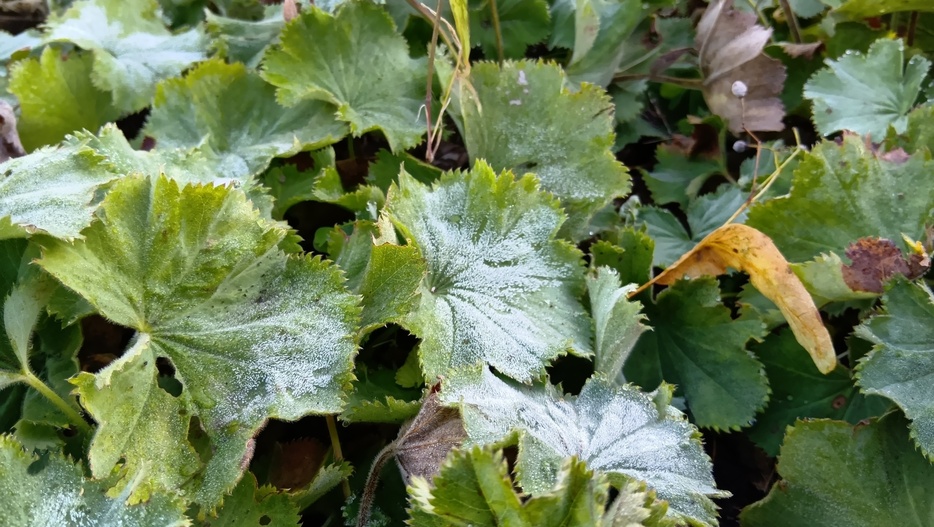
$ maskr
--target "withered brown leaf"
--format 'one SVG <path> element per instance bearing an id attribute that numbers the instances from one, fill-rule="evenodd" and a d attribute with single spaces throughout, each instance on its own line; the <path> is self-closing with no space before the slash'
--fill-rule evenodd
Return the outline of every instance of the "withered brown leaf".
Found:
<path id="1" fill-rule="evenodd" d="M 773 31 L 756 24 L 756 15 L 733 9 L 733 0 L 712 0 L 698 24 L 695 45 L 698 51 L 703 82 L 702 87 L 703 95 L 711 111 L 727 121 L 729 130 L 736 135 L 744 131 L 779 131 L 783 129 L 784 106 L 779 98 L 786 76 L 785 68 L 780 61 L 766 56 L 762 52 Z M 745 97 L 741 100 L 734 95 L 731 89 L 735 81 L 741 81 L 748 88 Z"/>
<path id="2" fill-rule="evenodd" d="M 853 262 L 848 265 L 843 264 L 841 269 L 844 281 L 853 291 L 866 291 L 874 293 L 883 293 L 885 282 L 893 276 L 900 274 L 912 279 L 916 278 L 924 274 L 930 268 L 930 258 L 919 255 L 912 255 L 907 260 L 895 243 L 888 239 L 873 237 L 864 237 L 851 244 L 846 250 L 846 256 Z"/>
<path id="3" fill-rule="evenodd" d="M 396 441 L 396 461 L 407 483 L 412 476 L 419 476 L 431 480 L 450 450 L 462 444 L 467 435 L 458 410 L 442 406 L 438 398 L 439 383 L 432 388 L 425 400 L 419 413 L 410 421 L 402 427 Z"/>

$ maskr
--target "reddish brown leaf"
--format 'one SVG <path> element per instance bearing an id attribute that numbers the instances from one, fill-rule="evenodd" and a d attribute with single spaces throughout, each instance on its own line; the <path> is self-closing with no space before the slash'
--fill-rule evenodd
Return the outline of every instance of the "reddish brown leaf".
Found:
<path id="1" fill-rule="evenodd" d="M 901 251 L 892 240 L 873 237 L 864 237 L 851 244 L 847 249 L 845 254 L 851 260 L 851 264 L 842 266 L 842 273 L 844 281 L 852 290 L 879 293 L 884 292 L 884 284 L 892 277 L 900 274 L 912 279 L 924 274 L 930 266 L 930 259 L 927 255 L 913 254 L 907 260 Z"/>
<path id="2" fill-rule="evenodd" d="M 426 398 L 419 413 L 410 422 L 403 426 L 396 441 L 396 460 L 406 481 L 413 476 L 419 476 L 431 480 L 450 450 L 461 444 L 467 435 L 458 410 L 442 406 L 438 399 L 437 393 L 441 383 L 434 386 Z"/>

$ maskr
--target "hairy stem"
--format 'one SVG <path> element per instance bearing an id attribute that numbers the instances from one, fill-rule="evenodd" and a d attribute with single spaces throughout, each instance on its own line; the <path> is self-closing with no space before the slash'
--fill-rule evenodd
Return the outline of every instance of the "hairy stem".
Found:
<path id="1" fill-rule="evenodd" d="M 41 394 L 47 399 L 66 416 L 69 421 L 77 428 L 83 432 L 88 432 L 92 429 L 77 410 L 60 396 L 33 373 L 27 369 L 24 374 L 24 379 L 27 384 Z"/>
<path id="2" fill-rule="evenodd" d="M 379 482 L 380 474 L 385 464 L 395 453 L 396 442 L 394 441 L 387 445 L 378 453 L 371 466 L 362 495 L 358 512 L 356 526 L 359 527 L 365 527 L 368 523 L 371 512 L 376 490 Z"/>

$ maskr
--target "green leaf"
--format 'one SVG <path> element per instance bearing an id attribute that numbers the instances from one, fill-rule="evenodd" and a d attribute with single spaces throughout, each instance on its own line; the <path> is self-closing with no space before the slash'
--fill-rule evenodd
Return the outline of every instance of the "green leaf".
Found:
<path id="1" fill-rule="evenodd" d="M 205 30 L 211 38 L 212 47 L 220 57 L 225 58 L 232 62 L 241 62 L 252 68 L 258 67 L 266 50 L 273 42 L 277 41 L 280 33 L 285 24 L 281 5 L 267 5 L 264 10 L 263 18 L 254 21 L 227 17 L 215 14 L 209 10 L 205 12 Z"/>
<path id="2" fill-rule="evenodd" d="M 534 172 L 541 181 L 543 188 L 560 198 L 571 218 L 563 230 L 576 240 L 588 237 L 586 227 L 589 216 L 615 198 L 629 194 L 630 182 L 626 169 L 612 154 L 614 117 L 610 99 L 600 88 L 584 84 L 578 93 L 571 93 L 564 86 L 565 76 L 560 66 L 539 62 L 505 62 L 501 68 L 491 63 L 479 63 L 472 68 L 470 79 L 477 98 L 470 95 L 462 103 L 465 145 L 472 160 L 484 159 L 497 170 L 509 169 L 519 174 Z"/>
<path id="3" fill-rule="evenodd" d="M 332 105 L 318 101 L 303 101 L 289 108 L 282 107 L 275 101 L 274 88 L 242 64 L 225 64 L 217 59 L 198 65 L 183 78 L 167 80 L 159 85 L 144 134 L 155 139 L 157 148 L 192 148 L 205 144 L 216 153 L 229 158 L 226 163 L 232 166 L 246 165 L 248 174 L 263 171 L 273 157 L 289 157 L 303 150 L 314 150 L 339 141 L 347 132 L 346 126 L 334 120 Z"/>
<path id="4" fill-rule="evenodd" d="M 248 471 L 226 499 L 217 514 L 217 518 L 209 520 L 208 525 L 231 527 L 253 527 L 258 525 L 289 526 L 300 526 L 300 517 L 298 508 L 292 503 L 288 495 L 276 492 L 275 488 L 268 486 L 258 487 L 255 476 Z"/>
<path id="5" fill-rule="evenodd" d="M 629 47 L 626 43 L 640 22 L 652 13 L 644 0 L 578 0 L 575 6 L 575 41 L 572 56 L 567 68 L 568 76 L 576 82 L 588 82 L 605 88 L 611 83 L 622 62 Z"/>
<path id="6" fill-rule="evenodd" d="M 289 208 L 296 204 L 314 199 L 313 191 L 315 180 L 322 174 L 322 170 L 311 170 L 301 171 L 295 165 L 287 164 L 269 170 L 262 176 L 264 185 L 269 188 L 275 201 L 272 210 L 272 218 L 282 220 Z"/>
<path id="7" fill-rule="evenodd" d="M 603 266 L 611 267 L 619 273 L 620 283 L 625 284 L 633 283 L 641 285 L 649 280 L 654 250 L 654 240 L 643 231 L 626 228 L 606 235 L 607 240 L 601 240 L 590 246 L 592 268 Z"/>
<path id="8" fill-rule="evenodd" d="M 914 449 L 907 436 L 905 420 L 896 412 L 881 419 L 854 426 L 839 421 L 819 420 L 799 422 L 789 432 L 782 450 L 777 469 L 783 480 L 774 486 L 766 498 L 746 508 L 741 515 L 742 525 L 750 527 L 788 527 L 824 525 L 844 525 L 856 527 L 876 527 L 886 525 L 930 525 L 931 505 L 934 501 L 934 466 Z"/>
<path id="9" fill-rule="evenodd" d="M 797 419 L 814 418 L 828 418 L 844 420 L 854 424 L 865 418 L 881 415 L 888 409 L 889 404 L 882 398 L 860 394 L 848 370 L 841 366 L 826 375 L 821 374 L 808 354 L 797 342 L 790 331 L 785 330 L 775 335 L 771 335 L 754 348 L 755 354 L 765 366 L 772 392 L 769 404 L 756 418 L 756 423 L 748 432 L 748 436 L 768 454 L 772 456 L 777 455 L 787 427 L 793 425 Z"/>
<path id="10" fill-rule="evenodd" d="M 0 510 L 0 522 L 4 525 L 47 525 L 85 527 L 104 525 L 119 525 L 129 527 L 179 527 L 191 524 L 178 507 L 166 495 L 155 495 L 147 504 L 129 505 L 126 500 L 133 486 L 123 488 L 118 496 L 111 498 L 105 494 L 106 487 L 102 483 L 84 480 L 81 468 L 58 454 L 39 457 L 26 453 L 21 445 L 8 436 L 0 436 L 0 495 L 4 496 L 5 505 Z"/>
<path id="11" fill-rule="evenodd" d="M 934 165 L 922 155 L 916 155 L 905 162 L 889 162 L 874 155 L 859 137 L 845 136 L 841 145 L 825 141 L 805 155 L 795 173 L 791 192 L 788 197 L 757 204 L 751 208 L 747 224 L 767 234 L 790 262 L 808 261 L 824 252 L 842 253 L 853 241 L 866 236 L 882 237 L 899 243 L 903 233 L 913 239 L 920 238 L 934 208 L 934 186 L 929 184 L 929 175 Z"/>
<path id="12" fill-rule="evenodd" d="M 606 477 L 587 469 L 585 463 L 572 458 L 564 463 L 552 488 L 523 502 L 514 487 L 502 452 L 476 446 L 470 449 L 452 451 L 431 483 L 420 477 L 414 478 L 409 488 L 410 524 L 417 527 L 468 525 L 479 527 L 491 527 L 505 525 L 520 527 L 589 527 L 599 524 L 607 499 L 609 487 Z"/>
<path id="13" fill-rule="evenodd" d="M 24 147 L 29 151 L 59 142 L 68 134 L 77 130 L 86 129 L 96 132 L 102 125 L 119 117 L 120 113 L 113 105 L 109 94 L 92 84 L 90 77 L 93 59 L 90 54 L 75 52 L 66 55 L 48 46 L 39 59 L 29 58 L 17 62 L 11 69 L 9 90 L 19 99 L 21 114 L 17 127 Z"/>
<path id="14" fill-rule="evenodd" d="M 908 11 L 921 11 L 934 12 L 934 6 L 927 0 L 847 0 L 834 11 L 835 14 L 843 15 L 856 20 L 881 16 L 890 13 Z"/>
<path id="15" fill-rule="evenodd" d="M 548 37 L 550 28 L 549 6 L 545 0 L 497 0 L 495 6 L 497 10 L 504 58 L 516 59 L 524 56 L 528 46 L 544 41 Z M 481 46 L 485 57 L 489 60 L 496 60 L 500 55 L 493 18 L 493 10 L 492 0 L 469 0 L 470 18 L 470 33 L 474 45 Z"/>
<path id="16" fill-rule="evenodd" d="M 627 295 L 637 287 L 634 283 L 621 287 L 619 276 L 615 270 L 602 266 L 586 277 L 592 313 L 595 327 L 595 371 L 607 378 L 614 379 L 621 374 L 623 365 L 639 338 L 646 328 L 641 322 L 646 318 L 640 314 L 641 303 L 628 301 Z"/>
<path id="17" fill-rule="evenodd" d="M 37 376 L 64 401 L 74 401 L 72 392 L 75 387 L 66 380 L 79 372 L 76 356 L 82 344 L 82 334 L 79 326 L 62 327 L 59 321 L 45 317 L 38 325 L 30 360 Z M 66 428 L 73 425 L 60 409 L 38 391 L 30 390 L 23 401 L 21 419 L 18 428 L 24 421 L 34 424 L 48 425 L 60 428 Z"/>
<path id="18" fill-rule="evenodd" d="M 313 480 L 304 488 L 292 491 L 288 493 L 292 501 L 299 510 L 303 510 L 324 496 L 326 493 L 335 488 L 343 481 L 348 479 L 353 472 L 351 465 L 345 462 L 328 464 L 319 470 Z"/>
<path id="19" fill-rule="evenodd" d="M 50 17 L 47 26 L 46 42 L 70 43 L 84 49 L 93 51 L 94 59 L 92 78 L 95 86 L 112 93 L 113 104 L 121 114 L 135 112 L 149 105 L 158 81 L 176 76 L 191 65 L 206 58 L 206 39 L 200 27 L 183 33 L 174 34 L 163 26 L 157 3 L 153 0 L 82 0 L 73 4 L 63 15 Z"/>
<path id="20" fill-rule="evenodd" d="M 629 385 L 615 385 L 597 376 L 590 379 L 577 397 L 561 394 L 551 385 L 529 387 L 501 380 L 484 368 L 479 378 L 462 377 L 451 379 L 441 392 L 445 404 L 457 404 L 461 410 L 470 444 L 501 443 L 518 431 L 519 453 L 516 468 L 522 489 L 535 495 L 548 492 L 558 480 L 563 459 L 575 455 L 593 469 L 608 474 L 612 483 L 618 487 L 632 479 L 644 481 L 670 504 L 669 513 L 675 519 L 709 525 L 715 525 L 715 508 L 710 498 L 725 495 L 715 489 L 709 461 L 697 437 L 697 431 L 677 410 L 665 403 L 659 407 L 652 398 Z"/>
<path id="21" fill-rule="evenodd" d="M 894 129 L 890 128 L 886 141 L 887 150 L 891 151 L 902 147 L 908 154 L 913 154 L 922 149 L 926 149 L 930 153 L 934 152 L 934 105 L 927 104 L 919 107 L 910 112 L 907 117 L 907 127 L 903 133 L 896 134 Z"/>
<path id="22" fill-rule="evenodd" d="M 715 193 L 705 195 L 692 202 L 687 208 L 686 217 L 690 232 L 689 234 L 678 219 L 670 212 L 664 209 L 653 207 L 647 207 L 639 210 L 639 219 L 645 222 L 647 233 L 655 240 L 655 251 L 653 257 L 653 265 L 666 268 L 696 246 L 701 240 L 726 222 L 746 201 L 747 196 L 737 186 L 725 186 Z M 740 224 L 745 221 L 746 216 L 745 212 L 734 220 Z"/>
<path id="23" fill-rule="evenodd" d="M 287 232 L 280 224 L 261 219 L 242 193 L 229 187 L 187 186 L 181 189 L 167 178 L 148 179 L 130 177 L 115 185 L 105 200 L 97 222 L 83 232 L 86 240 L 73 244 L 47 239 L 40 265 L 87 300 L 107 319 L 140 332 L 140 339 L 151 339 L 152 355 L 170 360 L 183 387 L 181 399 L 190 415 L 199 417 L 210 438 L 214 455 L 208 463 L 202 485 L 194 496 L 201 504 L 214 505 L 241 475 L 247 442 L 269 416 L 292 421 L 310 413 L 335 413 L 341 410 L 342 390 L 350 381 L 359 312 L 358 299 L 345 290 L 339 270 L 319 260 L 286 256 L 277 246 L 287 242 Z M 106 393 L 113 410 L 141 413 L 141 401 L 117 389 L 112 369 L 96 374 L 96 388 Z M 127 357 L 124 369 L 147 361 L 143 356 Z M 103 409 L 96 418 L 104 420 L 114 417 Z M 135 384 L 134 389 L 149 392 L 153 386 Z M 107 470 L 98 464 L 95 471 Z"/>
<path id="24" fill-rule="evenodd" d="M 818 131 L 824 136 L 839 131 L 846 130 L 883 139 L 890 124 L 898 134 L 904 132 L 907 125 L 906 115 L 917 99 L 931 62 L 920 55 L 913 56 L 904 67 L 904 45 L 902 41 L 881 39 L 874 42 L 865 56 L 858 52 L 848 52 L 837 61 L 826 61 L 828 67 L 817 72 L 804 86 L 804 95 L 814 103 L 813 118 Z"/>
<path id="25" fill-rule="evenodd" d="M 677 385 L 684 395 L 695 422 L 698 426 L 719 429 L 736 429 L 751 424 L 757 411 L 766 405 L 769 390 L 762 365 L 745 347 L 747 341 L 763 337 L 763 324 L 756 320 L 731 320 L 729 309 L 722 305 L 716 280 L 710 277 L 679 281 L 659 295 L 655 304 L 645 305 L 645 311 L 654 330 L 643 334 L 629 358 L 624 371 L 627 379 L 650 390 L 663 381 Z"/>
<path id="26" fill-rule="evenodd" d="M 263 77 L 277 88 L 277 97 L 282 104 L 291 107 L 305 100 L 322 101 L 335 105 L 337 119 L 349 123 L 354 138 L 376 129 L 383 133 L 393 151 L 400 151 L 418 145 L 425 131 L 425 126 L 418 116 L 420 107 L 424 104 L 425 74 L 424 60 L 410 58 L 407 43 L 396 31 L 392 20 L 383 8 L 365 1 L 359 0 L 342 4 L 334 17 L 314 6 L 303 10 L 298 17 L 288 23 L 280 36 L 280 43 L 265 54 Z"/>
<path id="27" fill-rule="evenodd" d="M 855 330 L 858 336 L 875 344 L 872 351 L 857 366 L 858 384 L 865 393 L 881 395 L 893 400 L 911 420 L 911 436 L 917 442 L 925 456 L 934 460 L 934 395 L 930 378 L 934 373 L 930 357 L 934 350 L 934 299 L 930 290 L 922 284 L 914 284 L 902 279 L 897 279 L 883 297 L 884 312 L 875 316 Z"/>
<path id="28" fill-rule="evenodd" d="M 402 325 L 421 338 L 420 357 L 426 380 L 458 369 L 486 362 L 509 376 L 526 382 L 541 375 L 547 362 L 566 351 L 582 354 L 589 352 L 590 324 L 577 299 L 584 287 L 582 257 L 575 247 L 553 238 L 564 218 L 556 201 L 538 190 L 537 180 L 529 176 L 517 180 L 507 171 L 498 176 L 484 162 L 478 162 L 470 172 L 447 173 L 430 189 L 403 172 L 397 186 L 392 187 L 385 210 L 392 221 L 427 262 L 428 272 L 420 287 L 421 302 Z"/>
<path id="29" fill-rule="evenodd" d="M 814 299 L 815 303 L 819 307 L 831 302 L 843 302 L 874 299 L 879 295 L 871 292 L 853 290 L 844 280 L 842 269 L 845 264 L 835 253 L 821 255 L 810 261 L 791 265 L 791 269 L 800 279 Z"/>
<path id="30" fill-rule="evenodd" d="M 394 154 L 386 150 L 381 150 L 376 154 L 377 158 L 369 167 L 366 180 L 368 182 L 387 192 L 392 183 L 397 182 L 400 171 L 400 167 L 417 180 L 426 184 L 431 184 L 441 176 L 441 169 L 426 163 L 408 153 Z"/>
<path id="31" fill-rule="evenodd" d="M 658 147 L 655 152 L 657 162 L 650 172 L 645 172 L 645 182 L 652 194 L 653 201 L 659 205 L 675 202 L 683 208 L 687 206 L 690 201 L 695 199 L 705 181 L 711 176 L 720 172 L 721 168 L 717 160 L 706 158 L 693 159 L 685 155 L 675 147 L 670 147 L 663 144 Z"/>
<path id="32" fill-rule="evenodd" d="M 344 411 L 340 415 L 341 420 L 348 423 L 366 422 L 375 423 L 390 423 L 399 424 L 415 416 L 421 407 L 421 389 L 401 388 L 395 380 L 396 371 L 384 369 L 369 371 L 365 368 L 358 367 L 358 379 L 354 383 L 354 387 L 348 398 Z"/>

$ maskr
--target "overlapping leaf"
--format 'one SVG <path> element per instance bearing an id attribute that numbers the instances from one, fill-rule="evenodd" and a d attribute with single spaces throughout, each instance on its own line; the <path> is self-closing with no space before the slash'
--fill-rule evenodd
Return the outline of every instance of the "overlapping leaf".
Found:
<path id="1" fill-rule="evenodd" d="M 639 337 L 646 328 L 642 323 L 645 319 L 640 313 L 641 305 L 637 302 L 630 302 L 626 296 L 636 288 L 635 283 L 621 287 L 618 273 L 610 268 L 599 267 L 594 274 L 587 277 L 588 290 L 595 329 L 595 371 L 607 378 L 614 379 L 621 373 L 624 363 Z"/>
<path id="2" fill-rule="evenodd" d="M 669 506 L 669 513 L 673 518 L 710 525 L 715 524 L 714 506 L 709 498 L 724 495 L 715 489 L 708 459 L 696 437 L 697 432 L 660 393 L 658 401 L 630 386 L 614 385 L 598 376 L 590 379 L 576 398 L 562 395 L 551 385 L 528 387 L 501 380 L 485 368 L 477 378 L 454 379 L 442 390 L 442 399 L 448 404 L 457 404 L 461 410 L 468 436 L 468 443 L 479 444 L 500 443 L 518 431 L 519 451 L 517 469 L 522 490 L 538 495 L 549 491 L 557 481 L 563 458 L 574 456 L 586 462 L 590 468 L 608 474 L 616 487 L 631 479 L 645 481 Z"/>
<path id="3" fill-rule="evenodd" d="M 207 33 L 213 38 L 212 46 L 219 55 L 232 61 L 244 62 L 248 67 L 253 68 L 258 66 L 267 48 L 276 41 L 285 23 L 281 5 L 270 5 L 265 7 L 263 18 L 255 21 L 221 16 L 209 11 L 205 14 L 206 19 L 205 26 Z"/>
<path id="4" fill-rule="evenodd" d="M 470 33 L 475 44 L 481 46 L 486 59 L 494 60 L 499 57 L 500 42 L 502 47 L 503 57 L 512 59 L 524 57 L 527 46 L 544 41 L 548 36 L 550 23 L 548 3 L 544 0 L 498 0 L 495 5 L 499 27 L 499 36 L 497 36 L 493 15 L 493 6 L 491 0 L 469 0 L 469 9 Z"/>
<path id="5" fill-rule="evenodd" d="M 299 16 L 288 23 L 280 36 L 280 44 L 267 51 L 264 63 L 263 78 L 278 88 L 277 97 L 282 104 L 291 107 L 304 100 L 323 101 L 335 105 L 337 118 L 349 124 L 354 137 L 375 130 L 382 131 L 394 152 L 418 145 L 425 130 L 424 122 L 418 118 L 419 108 L 424 104 L 425 70 L 423 61 L 411 58 L 405 39 L 397 33 L 391 18 L 381 7 L 361 0 L 341 4 L 334 17 L 315 7 L 303 10 Z"/>
<path id="6" fill-rule="evenodd" d="M 201 486 L 193 497 L 201 503 L 214 504 L 236 482 L 249 459 L 247 442 L 266 418 L 296 419 L 310 413 L 339 412 L 343 388 L 348 384 L 359 312 L 357 298 L 347 293 L 338 270 L 317 260 L 286 256 L 279 248 L 288 233 L 278 224 L 262 220 L 242 193 L 229 187 L 179 186 L 168 178 L 132 178 L 123 179 L 107 196 L 98 220 L 84 232 L 85 240 L 75 244 L 46 239 L 42 266 L 113 322 L 138 330 L 140 342 L 151 341 L 151 358 L 142 344 L 93 378 L 93 392 L 100 402 L 95 418 L 103 423 L 97 435 L 106 434 L 107 423 L 127 414 L 141 416 L 149 405 L 163 406 L 167 401 L 144 382 L 133 387 L 149 394 L 130 397 L 116 388 L 130 382 L 126 376 L 150 375 L 154 356 L 170 360 L 184 389 L 179 401 L 190 415 L 199 417 L 211 440 L 214 454 L 200 478 Z M 92 468 L 99 476 L 110 472 L 112 464 L 92 455 Z M 149 471 L 185 471 L 185 467 L 153 464 Z M 133 465 L 135 455 L 125 461 Z"/>
<path id="7" fill-rule="evenodd" d="M 420 357 L 427 380 L 455 369 L 485 363 L 516 379 L 527 381 L 540 375 L 548 361 L 569 350 L 581 354 L 589 352 L 589 322 L 576 297 L 583 292 L 583 269 L 578 250 L 554 237 L 564 218 L 556 201 L 538 190 L 537 180 L 530 176 L 517 180 L 507 171 L 497 177 L 489 166 L 479 161 L 470 172 L 447 173 L 431 188 L 402 172 L 398 186 L 391 189 L 386 208 L 390 219 L 420 252 L 429 269 L 420 286 L 420 305 L 403 324 L 421 338 Z"/>

